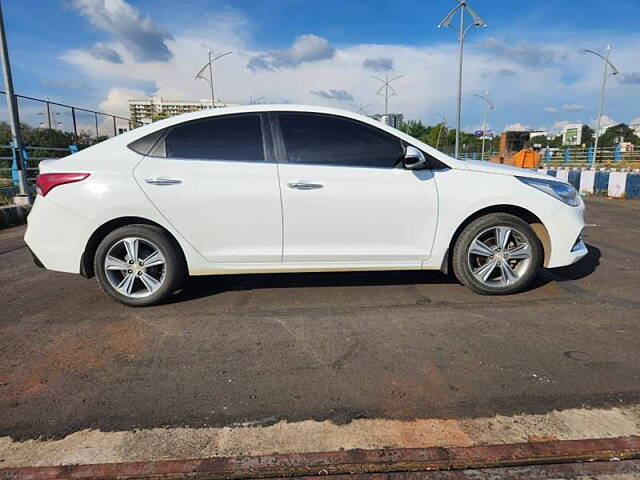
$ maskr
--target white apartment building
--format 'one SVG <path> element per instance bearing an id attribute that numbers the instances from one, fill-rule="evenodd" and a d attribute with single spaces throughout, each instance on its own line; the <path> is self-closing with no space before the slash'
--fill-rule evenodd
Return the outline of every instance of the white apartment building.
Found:
<path id="1" fill-rule="evenodd" d="M 159 97 L 151 97 L 142 99 L 130 99 L 129 104 L 130 118 L 133 125 L 137 126 L 150 123 L 154 121 L 185 113 L 212 108 L 212 104 L 211 100 L 170 100 Z M 215 106 L 217 108 L 233 105 L 226 102 L 222 102 L 217 100 Z"/>
<path id="2" fill-rule="evenodd" d="M 398 128 L 403 122 L 403 118 L 404 118 L 403 114 L 395 113 L 391 113 L 387 114 L 376 114 L 371 117 L 378 120 L 384 124 L 390 126 L 394 128 Z"/>

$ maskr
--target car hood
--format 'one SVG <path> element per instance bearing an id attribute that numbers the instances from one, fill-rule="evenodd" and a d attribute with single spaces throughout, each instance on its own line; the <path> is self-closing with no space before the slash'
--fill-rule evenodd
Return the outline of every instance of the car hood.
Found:
<path id="1" fill-rule="evenodd" d="M 532 178 L 551 179 L 548 175 L 544 174 L 532 169 L 528 169 L 484 161 L 467 160 L 463 162 L 466 168 L 473 171 L 496 174 L 515 176 L 532 177 Z"/>

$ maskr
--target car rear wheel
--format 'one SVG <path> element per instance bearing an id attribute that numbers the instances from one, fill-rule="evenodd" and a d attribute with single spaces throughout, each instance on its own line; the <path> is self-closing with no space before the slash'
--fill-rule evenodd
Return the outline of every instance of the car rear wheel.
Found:
<path id="1" fill-rule="evenodd" d="M 502 213 L 497 213 L 480 217 L 466 226 L 458 238 L 454 248 L 452 263 L 454 272 L 459 281 L 472 290 L 480 294 L 495 295 L 515 293 L 526 288 L 535 276 L 542 263 L 543 254 L 540 241 L 527 222 L 513 215 Z"/>
<path id="2" fill-rule="evenodd" d="M 94 264 L 97 280 L 103 291 L 121 303 L 131 306 L 148 306 L 156 304 L 164 300 L 181 286 L 184 276 L 185 268 L 181 253 L 172 238 L 161 228 L 150 225 L 128 225 L 113 231 L 104 238 L 97 249 Z"/>

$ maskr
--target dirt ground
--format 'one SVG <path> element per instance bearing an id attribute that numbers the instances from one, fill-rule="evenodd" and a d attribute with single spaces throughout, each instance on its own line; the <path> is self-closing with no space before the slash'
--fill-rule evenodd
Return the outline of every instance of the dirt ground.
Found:
<path id="1" fill-rule="evenodd" d="M 588 198 L 586 238 L 590 254 L 575 266 L 541 272 L 531 290 L 508 298 L 477 296 L 438 272 L 397 272 L 259 275 L 193 279 L 171 304 L 136 310 L 115 303 L 102 294 L 95 281 L 37 269 L 22 242 L 23 227 L 0 230 L 0 276 L 2 283 L 0 318 L 0 467 L 14 466 L 338 450 L 352 448 L 455 446 L 526 441 L 640 435 L 640 201 Z"/>

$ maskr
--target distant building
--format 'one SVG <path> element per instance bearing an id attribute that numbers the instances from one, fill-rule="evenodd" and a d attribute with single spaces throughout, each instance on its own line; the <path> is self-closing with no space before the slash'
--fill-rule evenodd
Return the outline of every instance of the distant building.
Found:
<path id="1" fill-rule="evenodd" d="M 185 113 L 197 111 L 213 107 L 211 100 L 167 100 L 160 97 L 151 97 L 143 99 L 130 99 L 129 104 L 130 118 L 133 125 L 147 124 L 162 119 Z M 216 108 L 228 106 L 231 104 L 216 101 Z"/>
<path id="2" fill-rule="evenodd" d="M 578 146 L 582 144 L 582 137 L 585 124 L 571 124 L 567 125 L 563 128 L 562 138 L 562 142 L 563 146 Z"/>
<path id="3" fill-rule="evenodd" d="M 630 127 L 634 132 L 636 136 L 640 137 L 640 123 L 633 123 L 635 124 L 631 124 Z"/>
<path id="4" fill-rule="evenodd" d="M 630 153 L 635 151 L 635 145 L 631 142 L 623 142 L 619 144 L 622 153 Z"/>
<path id="5" fill-rule="evenodd" d="M 371 117 L 378 120 L 384 124 L 390 126 L 394 128 L 399 128 L 402 123 L 404 118 L 403 114 L 395 113 L 389 114 L 376 114 Z"/>
<path id="6" fill-rule="evenodd" d="M 532 140 L 537 137 L 542 137 L 546 138 L 550 136 L 549 135 L 548 132 L 544 131 L 531 131 L 530 134 L 530 139 Z"/>

